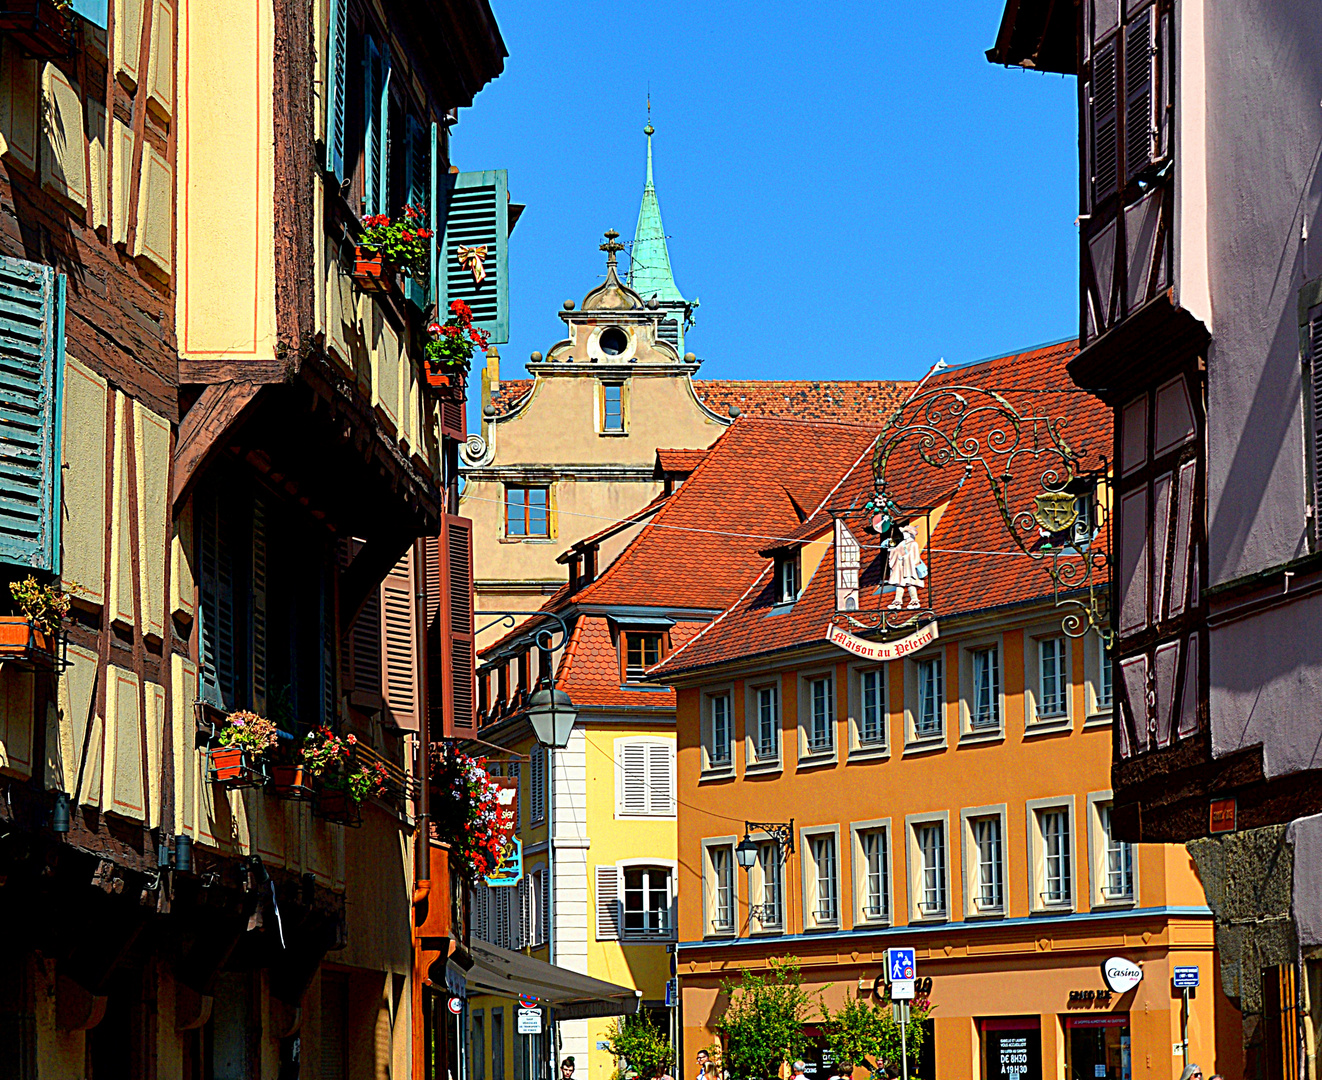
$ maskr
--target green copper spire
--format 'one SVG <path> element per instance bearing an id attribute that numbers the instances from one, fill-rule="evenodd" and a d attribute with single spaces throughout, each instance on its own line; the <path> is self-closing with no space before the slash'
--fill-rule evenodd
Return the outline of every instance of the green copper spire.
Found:
<path id="1" fill-rule="evenodd" d="M 654 296 L 660 301 L 685 301 L 675 283 L 653 178 L 651 138 L 655 130 L 649 122 L 644 129 L 647 139 L 647 164 L 646 181 L 631 254 L 628 283 L 646 302 Z"/>

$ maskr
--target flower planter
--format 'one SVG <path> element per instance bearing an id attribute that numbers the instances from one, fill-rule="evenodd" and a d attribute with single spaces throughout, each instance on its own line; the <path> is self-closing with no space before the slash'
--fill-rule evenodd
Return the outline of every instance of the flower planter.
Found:
<path id="1" fill-rule="evenodd" d="M 9 662 L 17 661 L 26 666 L 49 668 L 54 666 L 56 658 L 56 636 L 41 629 L 24 616 L 2 616 L 0 620 L 0 661 Z"/>
<path id="2" fill-rule="evenodd" d="M 232 789 L 259 786 L 265 782 L 266 777 L 264 763 L 254 758 L 239 746 L 219 746 L 208 749 L 208 781 Z"/>
<path id="3" fill-rule="evenodd" d="M 396 269 L 379 254 L 358 246 L 355 247 L 354 266 L 351 276 L 353 280 L 363 292 L 376 293 L 387 293 L 391 291 L 394 284 Z"/>
<path id="4" fill-rule="evenodd" d="M 271 776 L 274 793 L 278 798 L 295 801 L 306 801 L 314 797 L 316 790 L 313 782 L 314 778 L 302 763 L 297 764 L 276 764 L 271 767 Z"/>
<path id="5" fill-rule="evenodd" d="M 0 32 L 8 36 L 11 41 L 30 56 L 37 59 L 50 59 L 67 57 L 73 54 L 73 29 L 71 21 L 49 0 L 0 0 Z"/>
<path id="6" fill-rule="evenodd" d="M 350 795 L 347 791 L 339 789 L 326 789 L 318 794 L 316 802 L 316 812 L 318 816 L 328 821 L 350 827 L 358 827 L 361 823 L 361 806 Z"/>

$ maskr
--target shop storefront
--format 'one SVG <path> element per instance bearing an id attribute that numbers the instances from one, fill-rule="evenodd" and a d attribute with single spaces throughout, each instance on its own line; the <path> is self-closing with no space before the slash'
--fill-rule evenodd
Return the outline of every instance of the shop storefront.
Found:
<path id="1" fill-rule="evenodd" d="M 986 1018 L 978 1021 L 981 1042 L 984 1080 L 1042 1080 L 1041 1023 L 1039 1016 Z"/>
<path id="2" fill-rule="evenodd" d="M 1131 1039 L 1128 1013 L 1099 1015 L 1068 1015 L 1063 1018 L 1066 1031 L 1066 1073 L 1069 1080 L 1132 1080 Z"/>

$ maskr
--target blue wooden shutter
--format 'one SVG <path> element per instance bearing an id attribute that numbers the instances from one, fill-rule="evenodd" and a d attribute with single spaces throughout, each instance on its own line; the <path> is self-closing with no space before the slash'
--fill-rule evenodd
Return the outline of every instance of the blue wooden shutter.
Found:
<path id="1" fill-rule="evenodd" d="M 429 157 L 430 172 L 429 183 L 429 228 L 431 232 L 428 281 L 428 298 L 433 301 L 437 299 L 438 294 L 434 284 L 437 280 L 437 261 L 440 248 L 439 221 L 439 200 L 438 181 L 440 173 L 440 159 L 438 151 L 439 131 L 437 122 L 432 122 L 430 126 Z"/>
<path id="2" fill-rule="evenodd" d="M 378 182 L 377 193 L 377 207 L 372 213 L 391 215 L 389 166 L 390 154 L 390 86 L 392 71 L 391 53 L 388 44 L 381 44 L 378 57 L 378 71 L 376 88 L 378 96 L 377 111 L 379 135 L 377 173 Z"/>
<path id="3" fill-rule="evenodd" d="M 434 233 L 434 219 L 432 191 L 434 175 L 431 143 L 426 128 L 410 114 L 405 121 L 406 145 L 405 149 L 406 199 L 410 205 L 422 208 L 424 213 L 422 220 L 428 222 Z M 409 276 L 405 282 L 406 297 L 420 308 L 426 307 L 429 297 L 430 272 L 424 268 L 421 281 Z"/>
<path id="4" fill-rule="evenodd" d="M 60 463 L 60 421 L 64 359 L 64 277 L 45 265 L 5 257 L 0 259 L 0 562 L 58 574 L 59 568 L 61 476 Z"/>
<path id="5" fill-rule="evenodd" d="M 202 701 L 227 710 L 236 706 L 234 651 L 235 653 L 233 563 L 221 501 L 212 489 L 195 497 L 195 514 L 198 530 L 201 612 L 199 632 L 199 696 Z"/>
<path id="6" fill-rule="evenodd" d="M 381 157 L 381 137 L 378 82 L 379 54 L 375 41 L 370 35 L 364 39 L 363 79 L 364 121 L 363 164 L 364 168 L 364 214 L 369 215 L 376 214 L 380 184 L 379 164 Z"/>
<path id="7" fill-rule="evenodd" d="M 443 235 L 439 256 L 445 263 L 436 276 L 438 291 L 438 315 L 442 320 L 447 317 L 449 303 L 461 298 L 472 307 L 474 324 L 491 333 L 492 344 L 501 344 L 509 341 L 508 240 L 508 194 L 506 169 L 481 172 L 446 174 L 441 180 Z M 457 252 L 460 247 L 486 246 L 485 279 L 479 284 L 475 282 L 471 270 L 460 265 Z"/>
<path id="8" fill-rule="evenodd" d="M 341 184 L 345 178 L 346 61 L 347 53 L 347 0 L 330 0 L 326 94 L 326 167 Z"/>

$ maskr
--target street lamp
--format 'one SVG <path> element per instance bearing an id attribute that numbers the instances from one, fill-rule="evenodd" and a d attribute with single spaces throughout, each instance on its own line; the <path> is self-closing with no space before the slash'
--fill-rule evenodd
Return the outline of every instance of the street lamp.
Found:
<path id="1" fill-rule="evenodd" d="M 735 850 L 737 862 L 745 871 L 750 871 L 757 860 L 758 854 L 758 845 L 746 835 Z"/>
<path id="2" fill-rule="evenodd" d="M 565 692 L 557 688 L 544 688 L 536 691 L 531 695 L 526 713 L 536 738 L 540 744 L 555 749 L 563 749 L 567 747 L 577 716 L 572 700 Z"/>

